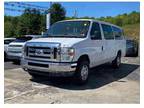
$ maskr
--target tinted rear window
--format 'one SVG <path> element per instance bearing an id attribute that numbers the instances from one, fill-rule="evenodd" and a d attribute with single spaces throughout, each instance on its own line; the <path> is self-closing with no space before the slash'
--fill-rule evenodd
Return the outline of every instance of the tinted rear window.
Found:
<path id="1" fill-rule="evenodd" d="M 124 32 L 120 29 L 116 27 L 112 27 L 114 32 L 115 38 L 116 39 L 122 39 L 123 33 Z"/>
<path id="2" fill-rule="evenodd" d="M 4 40 L 4 44 L 8 44 L 14 41 L 15 40 L 9 39 L 11 40 Z"/>
<path id="3" fill-rule="evenodd" d="M 113 31 L 111 26 L 104 24 L 102 24 L 102 27 L 105 39 L 109 40 L 110 39 L 114 39 Z"/>
<path id="4" fill-rule="evenodd" d="M 22 38 L 18 38 L 13 42 L 25 42 L 32 39 L 32 37 L 20 37 Z"/>

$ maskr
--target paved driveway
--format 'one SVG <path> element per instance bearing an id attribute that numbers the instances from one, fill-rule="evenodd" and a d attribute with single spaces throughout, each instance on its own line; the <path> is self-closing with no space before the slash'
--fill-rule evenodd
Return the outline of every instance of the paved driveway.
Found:
<path id="1" fill-rule="evenodd" d="M 139 103 L 140 101 L 140 83 L 139 81 L 140 77 L 139 70 L 140 72 L 139 63 L 139 57 L 135 58 L 126 58 L 126 57 L 122 59 L 123 63 L 119 69 L 114 69 L 108 64 L 103 65 L 92 69 L 91 70 L 90 78 L 88 83 L 82 86 L 79 86 L 75 84 L 71 78 L 62 78 L 64 77 L 57 78 L 53 78 L 49 79 L 44 77 L 41 77 L 37 79 L 32 79 L 31 76 L 20 68 L 19 65 L 13 67 L 13 64 L 7 63 L 5 63 L 5 103 L 52 103 L 50 104 L 59 103 Z M 6 68 L 9 67 L 12 66 L 12 68 Z"/>

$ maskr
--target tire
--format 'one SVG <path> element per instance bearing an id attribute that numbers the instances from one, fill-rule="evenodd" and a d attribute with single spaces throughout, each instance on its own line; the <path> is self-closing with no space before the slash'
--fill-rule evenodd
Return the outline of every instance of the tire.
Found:
<path id="1" fill-rule="evenodd" d="M 40 75 L 30 72 L 28 72 L 30 76 L 34 79 L 36 79 L 40 77 Z"/>
<path id="2" fill-rule="evenodd" d="M 77 82 L 75 83 L 80 84 L 84 84 L 88 81 L 89 75 L 89 62 L 87 61 L 81 61 L 80 63 L 79 61 L 75 74 L 75 76 L 74 76 Z"/>
<path id="3" fill-rule="evenodd" d="M 138 44 L 134 50 L 135 52 L 133 56 L 136 57 L 138 56 Z"/>
<path id="4" fill-rule="evenodd" d="M 118 53 L 116 58 L 114 58 L 116 59 L 112 61 L 112 66 L 115 68 L 119 68 L 121 63 L 121 55 L 122 54 Z"/>
<path id="5" fill-rule="evenodd" d="M 13 63 L 16 64 L 20 65 L 20 60 L 12 60 Z"/>
<path id="6" fill-rule="evenodd" d="M 4 60 L 7 60 L 7 55 L 5 51 L 4 54 Z"/>

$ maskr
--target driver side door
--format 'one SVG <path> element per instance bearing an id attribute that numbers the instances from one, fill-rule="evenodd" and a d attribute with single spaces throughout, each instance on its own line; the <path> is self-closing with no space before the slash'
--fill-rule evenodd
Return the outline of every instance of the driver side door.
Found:
<path id="1" fill-rule="evenodd" d="M 104 51 L 103 47 L 104 43 L 101 31 L 100 24 L 97 22 L 93 22 L 90 34 L 91 44 L 92 51 L 91 55 L 92 59 L 91 57 L 92 62 L 91 60 L 92 64 L 92 66 L 96 66 L 102 64 L 104 61 Z"/>

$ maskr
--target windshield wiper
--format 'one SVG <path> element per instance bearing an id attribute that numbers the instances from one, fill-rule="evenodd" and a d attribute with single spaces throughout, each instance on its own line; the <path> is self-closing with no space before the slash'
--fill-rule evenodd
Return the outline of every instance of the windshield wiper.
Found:
<path id="1" fill-rule="evenodd" d="M 75 35 L 66 33 L 65 34 L 55 35 L 46 34 L 46 35 L 42 37 L 44 38 L 52 37 L 57 38 L 61 37 L 68 38 L 83 38 L 84 36 Z"/>

